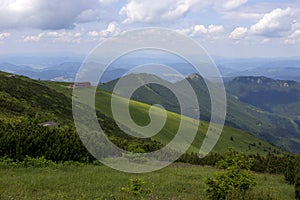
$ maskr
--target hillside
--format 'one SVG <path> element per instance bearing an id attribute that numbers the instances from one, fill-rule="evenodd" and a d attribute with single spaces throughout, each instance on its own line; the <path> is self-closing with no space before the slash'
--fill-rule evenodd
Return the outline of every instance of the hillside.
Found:
<path id="1" fill-rule="evenodd" d="M 71 106 L 72 89 L 67 87 L 67 83 L 36 81 L 25 77 L 19 76 L 12 78 L 7 77 L 6 73 L 0 73 L 2 101 L 1 112 L 1 119 L 17 119 L 22 116 L 27 116 L 32 117 L 38 113 L 43 113 L 47 119 L 49 113 L 51 115 L 48 119 L 43 120 L 51 120 L 51 117 L 55 116 L 59 122 L 61 121 L 71 125 L 73 124 L 69 121 L 72 119 Z M 216 152 L 223 152 L 230 146 L 237 150 L 252 153 L 258 153 L 265 155 L 270 152 L 277 153 L 283 152 L 281 149 L 261 140 L 250 134 L 240 130 L 226 126 L 224 129 L 220 139 L 213 151 Z M 105 125 L 105 133 L 111 136 L 115 135 L 120 138 L 126 138 L 124 133 L 117 128 L 111 117 L 110 102 L 111 94 L 99 89 L 96 96 L 96 105 L 98 112 L 98 116 L 103 125 Z M 164 127 L 161 132 L 152 139 L 165 144 L 173 138 L 176 133 L 180 119 L 180 115 L 171 112 L 167 112 L 168 118 Z M 146 104 L 134 101 L 131 101 L 131 112 L 134 119 L 140 124 L 147 124 L 149 121 L 148 111 L 150 106 Z M 191 152 L 198 152 L 208 126 L 207 122 L 202 121 L 196 138 L 193 144 L 189 150 Z M 123 98 L 119 97 L 119 104 L 124 103 Z M 194 123 L 193 119 L 186 118 L 187 122 Z M 16 106 L 20 106 L 20 110 L 16 110 Z"/>
<path id="2" fill-rule="evenodd" d="M 300 151 L 300 142 L 297 137 L 299 129 L 295 122 L 285 115 L 274 112 L 273 113 L 269 111 L 242 101 L 235 95 L 231 94 L 231 90 L 227 90 L 227 113 L 226 124 L 252 133 L 261 138 L 289 150 L 289 151 L 296 152 Z M 158 103 L 162 105 L 168 110 L 173 112 L 180 113 L 178 103 L 172 92 L 164 87 L 154 84 L 150 84 L 140 88 L 133 94 L 132 99 L 149 104 L 156 104 Z M 194 89 L 200 103 L 201 120 L 210 121 L 210 97 L 205 83 L 202 77 L 196 74 L 192 74 L 186 78 L 186 79 Z M 114 86 L 118 80 L 119 79 L 100 85 L 102 89 L 112 92 Z M 129 75 L 131 79 L 136 79 L 142 82 L 144 75 L 139 74 L 137 75 Z M 174 83 L 174 87 L 181 87 L 182 81 Z M 165 82 L 165 84 L 171 84 L 161 79 L 160 80 L 161 82 Z M 153 76 L 152 79 L 160 79 L 157 77 Z"/>
<path id="3" fill-rule="evenodd" d="M 64 121 L 72 121 L 72 112 L 69 99 L 61 93 L 47 87 L 43 82 L 30 79 L 26 77 L 22 76 L 11 76 L 8 74 L 0 72 L 0 102 L 1 118 L 13 118 L 22 116 L 26 116 L 33 117 L 38 114 L 44 114 L 49 116 L 49 118 L 54 117 L 58 118 Z"/>
<path id="4" fill-rule="evenodd" d="M 300 83 L 293 81 L 276 80 L 265 77 L 253 77 L 239 77 L 227 83 L 226 85 L 229 92 L 239 98 L 240 101 L 247 103 L 268 111 L 272 113 L 276 113 L 294 119 L 300 118 Z"/>

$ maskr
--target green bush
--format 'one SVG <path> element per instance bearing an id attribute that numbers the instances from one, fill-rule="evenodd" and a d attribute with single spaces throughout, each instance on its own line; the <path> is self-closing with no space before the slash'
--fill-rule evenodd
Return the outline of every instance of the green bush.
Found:
<path id="1" fill-rule="evenodd" d="M 9 158 L 6 156 L 4 157 L 0 157 L 0 166 L 3 167 L 17 167 L 18 165 L 18 163 L 13 160 L 14 159 Z"/>
<path id="2" fill-rule="evenodd" d="M 38 167 L 36 168 L 48 167 L 53 166 L 55 163 L 50 160 L 45 159 L 45 157 L 44 156 L 37 158 L 32 158 L 28 156 L 27 155 L 23 161 L 22 163 L 21 161 L 21 166 L 26 167 Z"/>
<path id="3" fill-rule="evenodd" d="M 207 188 L 206 190 L 208 198 L 214 200 L 231 199 L 230 196 L 238 196 L 243 199 L 245 199 L 247 192 L 253 188 L 256 184 L 255 178 L 253 174 L 252 174 L 250 170 L 253 160 L 247 157 L 242 153 L 237 153 L 230 149 L 226 155 L 225 154 L 225 159 L 219 162 L 218 166 L 226 170 L 225 171 L 213 178 L 207 178 L 205 181 Z"/>

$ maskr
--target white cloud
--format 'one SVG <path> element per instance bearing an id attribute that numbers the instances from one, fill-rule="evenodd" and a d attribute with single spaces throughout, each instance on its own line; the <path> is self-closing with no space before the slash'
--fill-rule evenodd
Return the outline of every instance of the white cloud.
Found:
<path id="1" fill-rule="evenodd" d="M 70 32 L 64 31 L 58 32 L 52 31 L 50 32 L 43 32 L 36 35 L 33 35 L 24 37 L 23 41 L 26 42 L 38 42 L 43 39 L 49 39 L 55 42 L 60 41 L 58 42 L 76 43 L 80 43 L 81 39 L 81 33 L 77 32 Z"/>
<path id="2" fill-rule="evenodd" d="M 234 29 L 231 33 L 229 37 L 231 39 L 238 40 L 244 38 L 248 31 L 248 28 L 242 27 L 238 27 Z"/>
<path id="3" fill-rule="evenodd" d="M 44 33 L 41 33 L 37 35 L 26 36 L 23 40 L 24 42 L 28 42 L 32 41 L 37 42 L 38 41 L 43 37 Z"/>
<path id="4" fill-rule="evenodd" d="M 119 0 L 99 0 L 100 3 L 104 5 L 110 5 L 118 1 Z"/>
<path id="5" fill-rule="evenodd" d="M 196 13 L 204 9 L 211 7 L 221 10 L 232 10 L 237 8 L 243 5 L 249 1 L 247 0 L 164 0 L 163 2 L 160 0 L 128 0 L 127 4 L 123 6 L 119 12 L 120 15 L 125 16 L 125 20 L 123 21 L 125 24 L 129 24 L 137 22 L 146 23 L 153 23 L 170 21 L 174 20 L 179 19 L 185 16 L 190 12 L 194 12 Z"/>
<path id="6" fill-rule="evenodd" d="M 221 25 L 210 25 L 207 27 L 206 27 L 203 25 L 197 25 L 184 29 L 180 29 L 176 30 L 178 33 L 193 37 L 201 36 L 205 36 L 210 37 L 221 34 L 222 33 L 225 31 L 224 27 Z"/>
<path id="7" fill-rule="evenodd" d="M 5 39 L 6 38 L 10 37 L 11 35 L 11 33 L 5 32 L 4 33 L 0 33 L 0 41 Z"/>
<path id="8" fill-rule="evenodd" d="M 99 32 L 95 31 L 90 31 L 89 33 L 88 31 L 88 36 L 93 37 L 98 37 L 99 36 Z"/>
<path id="9" fill-rule="evenodd" d="M 295 44 L 299 42 L 300 42 L 300 29 L 298 30 L 296 30 L 284 40 L 284 43 L 287 44 Z"/>
<path id="10" fill-rule="evenodd" d="M 69 29 L 75 27 L 76 17 L 82 13 L 89 9 L 93 9 L 96 7 L 102 6 L 101 5 L 98 0 L 75 0 L 63 0 L 65 1 L 57 0 L 46 1 L 44 0 L 0 0 L 0 29 L 28 28 L 47 29 Z"/>
<path id="11" fill-rule="evenodd" d="M 269 13 L 265 14 L 261 20 L 257 23 L 253 25 L 252 25 L 250 29 L 253 34 L 260 35 L 268 37 L 279 37 L 291 31 L 294 23 L 295 23 L 295 10 L 289 7 L 285 9 L 278 8 L 273 10 Z"/>
<path id="12" fill-rule="evenodd" d="M 191 35 L 190 33 L 191 36 L 195 36 L 203 34 L 205 34 L 209 31 L 207 29 L 204 25 L 195 25 L 195 26 L 190 28 L 192 31 Z"/>
<path id="13" fill-rule="evenodd" d="M 106 38 L 118 35 L 120 32 L 120 30 L 117 23 L 116 22 L 113 22 L 109 23 L 107 28 L 104 30 L 99 31 L 101 32 L 93 31 L 88 32 L 88 36 L 93 37 L 97 37 Z"/>
<path id="14" fill-rule="evenodd" d="M 127 18 L 123 22 L 128 24 L 136 22 L 151 23 L 169 21 L 171 21 L 182 17 L 190 11 L 193 10 L 197 11 L 202 9 L 212 4 L 212 1 L 208 0 L 164 0 L 163 2 L 160 0 L 129 0 L 127 4 L 122 7 L 119 13 L 121 15 L 123 15 Z"/>
<path id="15" fill-rule="evenodd" d="M 243 5 L 249 1 L 247 0 L 225 0 L 223 4 L 223 8 L 226 10 L 232 10 L 237 8 Z"/>
<path id="16" fill-rule="evenodd" d="M 221 25 L 209 25 L 208 28 L 208 33 L 213 34 L 219 34 L 224 32 L 224 27 Z"/>

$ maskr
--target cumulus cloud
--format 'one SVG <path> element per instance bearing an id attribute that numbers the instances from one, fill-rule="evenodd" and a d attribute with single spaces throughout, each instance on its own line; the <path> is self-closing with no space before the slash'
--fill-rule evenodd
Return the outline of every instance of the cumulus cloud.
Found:
<path id="1" fill-rule="evenodd" d="M 163 4 L 161 0 L 129 0 L 127 4 L 122 7 L 119 14 L 126 17 L 123 22 L 128 24 L 136 22 L 148 23 L 152 23 L 168 21 L 174 20 L 183 17 L 190 12 L 196 12 L 209 7 L 214 7 L 218 9 L 225 10 L 232 10 L 237 8 L 245 4 L 248 0 L 163 0 Z"/>
<path id="2" fill-rule="evenodd" d="M 232 10 L 237 8 L 243 5 L 249 1 L 247 0 L 223 0 L 223 3 L 222 1 L 220 2 L 217 1 L 217 3 L 221 4 L 222 7 L 226 10 Z"/>
<path id="3" fill-rule="evenodd" d="M 298 30 L 296 30 L 284 40 L 284 43 L 287 44 L 295 44 L 299 42 L 300 42 L 300 29 Z"/>
<path id="4" fill-rule="evenodd" d="M 96 37 L 107 38 L 109 37 L 118 35 L 120 32 L 120 30 L 117 23 L 116 22 L 112 22 L 110 23 L 109 23 L 107 28 L 104 30 L 98 31 L 100 32 L 94 31 L 92 31 L 88 32 L 88 36 L 92 37 Z"/>
<path id="5" fill-rule="evenodd" d="M 193 37 L 202 36 L 214 36 L 223 33 L 225 30 L 223 26 L 221 25 L 210 25 L 206 27 L 207 26 L 201 25 L 196 25 L 185 29 L 181 29 L 175 30 L 179 33 L 189 36 Z"/>
<path id="6" fill-rule="evenodd" d="M 80 43 L 81 39 L 81 33 L 79 32 L 74 32 L 76 33 L 64 31 L 59 32 L 51 31 L 49 32 L 43 32 L 36 35 L 32 35 L 24 37 L 23 41 L 26 42 L 37 42 L 43 39 L 49 39 L 55 42 L 60 41 L 58 42 L 76 43 Z"/>
<path id="7" fill-rule="evenodd" d="M 90 14 L 86 10 L 92 9 L 101 5 L 101 3 L 97 0 L 63 0 L 65 1 L 57 0 L 46 1 L 44 0 L 0 0 L 0 29 L 6 29 L 21 28 L 25 27 L 41 29 L 69 29 L 74 27 L 76 22 L 76 18 L 81 15 L 86 15 Z"/>
<path id="8" fill-rule="evenodd" d="M 11 35 L 11 33 L 5 32 L 4 33 L 0 33 L 0 41 L 5 39 L 6 38 L 10 37 Z"/>
<path id="9" fill-rule="evenodd" d="M 291 31 L 295 22 L 295 10 L 289 7 L 285 9 L 278 8 L 273 10 L 269 13 L 265 14 L 262 19 L 257 22 L 256 24 L 252 25 L 250 29 L 253 34 L 269 37 L 279 37 L 284 35 Z"/>
<path id="10" fill-rule="evenodd" d="M 225 29 L 224 28 L 222 25 L 209 25 L 207 29 L 208 31 L 208 33 L 214 34 L 218 34 L 223 33 Z"/>
<path id="11" fill-rule="evenodd" d="M 104 5 L 110 5 L 118 1 L 119 0 L 99 0 L 100 3 Z"/>
<path id="12" fill-rule="evenodd" d="M 143 22 L 150 23 L 175 20 L 182 17 L 190 11 L 193 10 L 200 10 L 212 4 L 210 0 L 164 0 L 163 2 L 160 0 L 129 0 L 127 4 L 122 7 L 119 13 L 121 15 L 123 15 L 127 18 L 123 22 L 128 24 L 136 22 Z"/>
<path id="13" fill-rule="evenodd" d="M 188 28 L 190 29 L 190 33 L 187 32 L 186 34 L 188 34 L 192 36 L 198 36 L 196 35 L 206 34 L 208 32 L 207 28 L 203 25 L 195 25 L 194 27 Z"/>
<path id="14" fill-rule="evenodd" d="M 294 8 L 288 7 L 284 9 L 280 8 L 273 9 L 273 10 L 262 15 L 260 19 L 259 19 L 252 25 L 249 28 L 245 27 L 237 27 L 230 33 L 229 38 L 235 40 L 239 40 L 244 38 L 247 36 L 259 36 L 263 37 L 262 41 L 259 43 L 264 44 L 269 42 L 271 38 L 279 38 L 283 39 L 285 44 L 294 44 L 300 40 L 300 24 L 299 20 L 300 20 L 299 10 Z"/>
<path id="15" fill-rule="evenodd" d="M 234 29 L 231 33 L 229 37 L 231 39 L 238 40 L 244 38 L 248 31 L 248 28 L 242 27 L 238 27 Z"/>

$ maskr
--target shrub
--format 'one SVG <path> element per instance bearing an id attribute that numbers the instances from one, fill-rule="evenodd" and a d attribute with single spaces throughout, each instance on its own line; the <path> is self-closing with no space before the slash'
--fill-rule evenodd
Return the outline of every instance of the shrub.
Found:
<path id="1" fill-rule="evenodd" d="M 22 163 L 21 161 L 21 166 L 26 167 L 35 167 L 39 168 L 53 166 L 55 163 L 53 161 L 45 159 L 45 157 L 41 156 L 43 157 L 36 158 L 32 158 L 28 156 L 27 155 L 23 161 Z"/>
<path id="2" fill-rule="evenodd" d="M 145 185 L 146 183 L 143 179 L 137 178 L 135 179 L 129 179 L 129 186 L 127 187 L 122 187 L 121 186 L 120 191 L 125 192 L 126 192 L 135 196 L 139 196 L 143 194 L 149 194 L 151 191 L 149 189 L 145 189 Z"/>
<path id="3" fill-rule="evenodd" d="M 219 162 L 217 165 L 226 170 L 226 171 L 218 175 L 214 178 L 207 178 L 205 181 L 206 185 L 208 186 L 206 190 L 208 198 L 214 200 L 219 200 L 226 199 L 230 196 L 234 196 L 238 195 L 244 199 L 246 195 L 246 193 L 256 185 L 256 182 L 254 176 L 250 171 L 253 161 L 253 159 L 247 158 L 244 154 L 235 152 L 231 148 L 225 156 L 225 159 Z"/>

